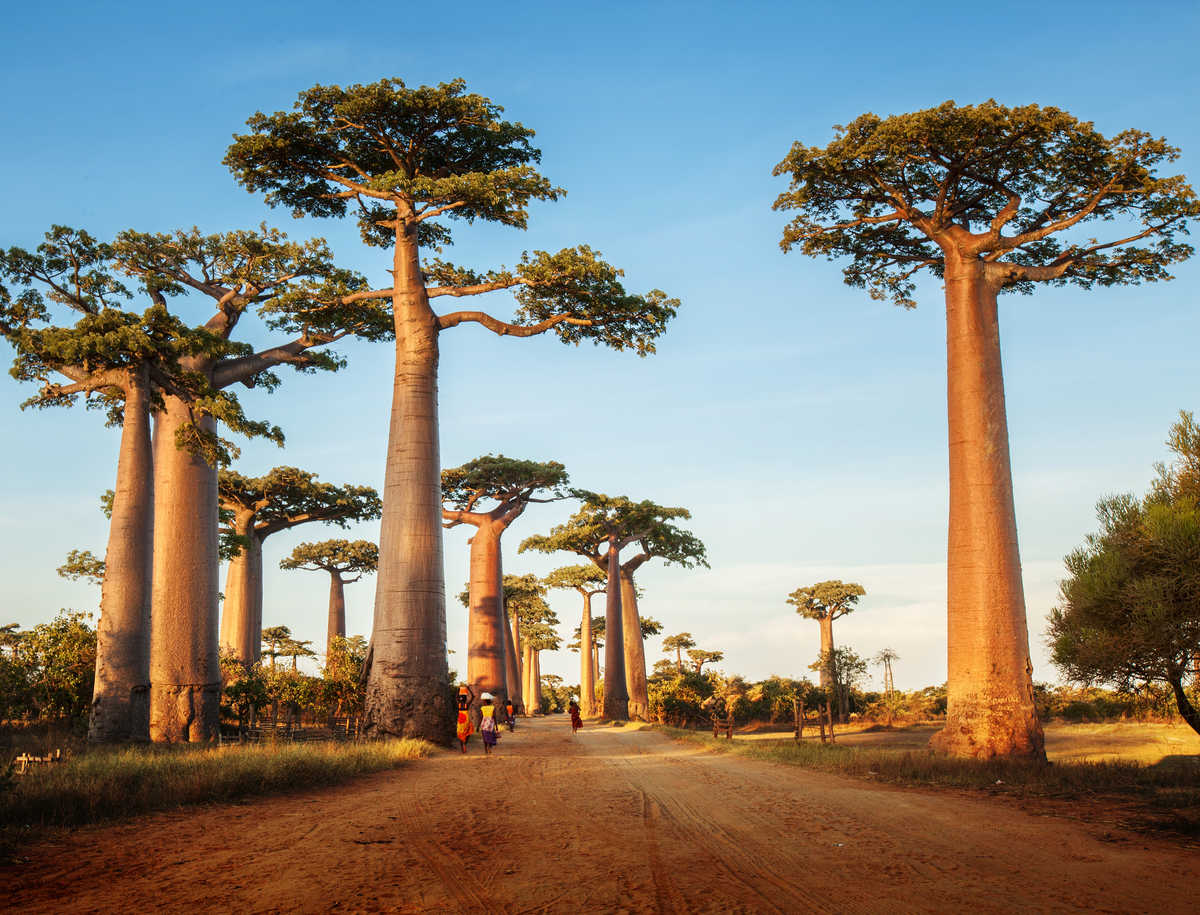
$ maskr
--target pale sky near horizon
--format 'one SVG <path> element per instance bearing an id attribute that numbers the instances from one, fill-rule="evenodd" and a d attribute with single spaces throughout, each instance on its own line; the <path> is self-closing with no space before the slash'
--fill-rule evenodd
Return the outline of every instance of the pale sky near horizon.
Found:
<path id="1" fill-rule="evenodd" d="M 105 239 L 123 229 L 220 231 L 271 222 L 295 237 L 326 236 L 343 263 L 386 285 L 387 253 L 361 246 L 354 223 L 294 218 L 239 188 L 220 161 L 249 114 L 288 108 L 303 88 L 400 77 L 413 86 L 461 77 L 536 132 L 543 173 L 570 192 L 563 201 L 534 207 L 528 231 L 460 225 L 447 259 L 481 268 L 514 263 L 523 250 L 589 243 L 625 272 L 630 290 L 664 289 L 684 304 L 651 358 L 540 339 L 502 340 L 473 325 L 443 333 L 440 382 L 443 466 L 488 453 L 564 462 L 576 486 L 689 508 L 713 568 L 689 571 L 648 564 L 640 574 L 643 612 L 725 654 L 721 669 L 753 678 L 804 675 L 818 648 L 817 626 L 784 603 L 793 588 L 831 577 L 861 582 L 868 592 L 856 613 L 835 624 L 836 640 L 869 657 L 885 646 L 897 650 L 896 685 L 912 689 L 945 680 L 946 431 L 944 325 L 940 284 L 925 280 L 910 313 L 843 285 L 839 265 L 778 251 L 784 217 L 769 206 L 787 184 L 770 173 L 795 139 L 817 146 L 860 113 L 898 114 L 946 101 L 1057 105 L 1110 134 L 1131 126 L 1164 136 L 1184 151 L 1175 169 L 1200 182 L 1196 52 L 1200 10 L 1194 3 L 1008 3 L 1002 13 L 938 1 L 914 7 L 878 2 L 806 3 L 420 4 L 279 4 L 50 3 L 6 12 L 7 50 L 0 67 L 0 168 L 9 178 L 0 245 L 34 247 L 52 223 L 72 224 Z M 1001 326 L 1017 511 L 1036 680 L 1057 680 L 1043 644 L 1044 617 L 1054 601 L 1063 558 L 1094 526 L 1094 503 L 1108 493 L 1144 490 L 1178 410 L 1198 408 L 1199 258 L 1168 283 L 1087 291 L 1051 288 L 1001 300 Z M 117 436 L 96 412 L 17 410 L 32 390 L 8 378 L 0 387 L 0 433 L 3 437 L 0 621 L 32 626 L 64 607 L 95 608 L 99 590 L 53 573 L 72 547 L 103 553 L 107 529 L 96 500 L 114 481 Z M 237 470 L 253 475 L 289 463 L 330 481 L 382 486 L 392 361 L 389 344 L 348 344 L 349 367 L 333 376 L 286 375 L 277 393 L 243 392 L 246 413 L 281 424 L 288 446 L 246 442 Z M 377 524 L 341 529 L 307 525 L 266 541 L 265 621 L 324 644 L 326 581 L 322 574 L 278 571 L 277 562 L 299 542 L 346 536 L 376 538 Z M 574 559 L 516 553 L 520 540 L 567 517 L 569 506 L 533 506 L 506 536 L 505 571 L 543 573 Z M 465 669 L 465 612 L 454 598 L 466 578 L 466 530 L 445 533 L 450 665 Z M 347 588 L 349 631 L 369 632 L 373 579 Z M 544 657 L 542 670 L 578 682 L 577 656 L 565 651 Z M 565 638 L 579 621 L 578 595 L 552 594 Z M 251 343 L 271 340 L 255 317 L 242 330 Z M 506 316 L 512 302 L 502 293 L 478 304 Z M 647 666 L 662 655 L 656 638 L 647 642 Z"/>

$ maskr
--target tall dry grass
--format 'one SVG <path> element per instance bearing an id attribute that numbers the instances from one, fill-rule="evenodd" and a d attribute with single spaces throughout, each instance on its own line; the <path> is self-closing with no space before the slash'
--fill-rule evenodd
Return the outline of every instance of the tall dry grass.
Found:
<path id="1" fill-rule="evenodd" d="M 430 743 L 406 739 L 352 743 L 268 743 L 252 746 L 202 747 L 127 747 L 116 749 L 94 749 L 59 764 L 39 767 L 34 773 L 14 779 L 0 795 L 0 827 L 72 826 L 191 804 L 224 802 L 255 795 L 310 788 L 342 782 L 357 775 L 389 769 L 430 753 Z"/>

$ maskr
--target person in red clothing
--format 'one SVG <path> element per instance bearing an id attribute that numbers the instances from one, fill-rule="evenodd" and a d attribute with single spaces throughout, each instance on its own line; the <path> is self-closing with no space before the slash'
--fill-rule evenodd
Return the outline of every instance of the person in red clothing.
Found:
<path id="1" fill-rule="evenodd" d="M 469 713 L 470 706 L 475 697 L 469 685 L 463 684 L 459 688 L 456 694 L 457 714 L 456 734 L 461 746 L 461 750 L 465 755 L 468 738 L 474 730 Z"/>
<path id="2" fill-rule="evenodd" d="M 570 715 L 573 735 L 582 727 L 582 720 L 579 705 L 573 697 L 569 704 L 568 710 Z"/>

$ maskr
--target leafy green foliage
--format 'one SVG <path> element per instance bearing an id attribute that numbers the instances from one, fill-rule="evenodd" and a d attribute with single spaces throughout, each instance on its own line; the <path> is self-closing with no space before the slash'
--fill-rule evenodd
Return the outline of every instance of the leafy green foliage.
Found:
<path id="1" fill-rule="evenodd" d="M 222 507 L 235 513 L 235 518 L 230 521 L 231 530 L 236 533 L 236 516 L 239 512 L 252 514 L 253 531 L 260 537 L 310 521 L 320 521 L 346 528 L 350 522 L 377 519 L 381 513 L 381 502 L 376 491 L 372 487 L 351 485 L 339 486 L 318 481 L 315 474 L 292 467 L 275 467 L 263 477 L 251 478 L 231 470 L 221 470 L 219 477 L 219 493 Z"/>
<path id="2" fill-rule="evenodd" d="M 1061 110 L 1033 105 L 1010 108 L 991 101 L 962 107 L 948 101 L 934 108 L 886 118 L 867 113 L 835 131 L 835 139 L 823 148 L 796 143 L 773 172 L 790 178 L 789 190 L 778 197 L 773 208 L 798 213 L 784 230 L 781 246 L 785 251 L 797 246 L 810 257 L 850 258 L 843 271 L 846 282 L 904 306 L 915 306 L 913 276 L 923 269 L 943 276 L 947 250 L 986 262 L 987 275 L 999 287 L 1031 292 L 1033 282 L 1070 283 L 1086 287 L 1168 279 L 1167 267 L 1190 256 L 1192 248 L 1179 239 L 1200 211 L 1196 196 L 1182 176 L 1159 177 L 1155 169 L 1178 159 L 1178 150 L 1144 132 L 1129 129 L 1109 138 Z M 1083 235 L 1083 226 L 1098 223 L 1118 226 L 1105 242 Z"/>
<path id="3" fill-rule="evenodd" d="M 860 597 L 866 593 L 862 586 L 856 583 L 844 583 L 839 580 L 830 580 L 795 589 L 787 598 L 787 602 L 795 607 L 798 614 L 810 619 L 837 619 L 853 611 Z"/>
<path id="4" fill-rule="evenodd" d="M 695 672 L 700 673 L 704 664 L 720 662 L 724 657 L 723 652 L 700 649 L 688 649 L 686 653 L 688 657 L 695 666 Z"/>
<path id="5" fill-rule="evenodd" d="M 541 154 L 528 142 L 534 133 L 520 124 L 501 120 L 502 108 L 483 96 L 467 92 L 463 80 L 412 89 L 397 78 L 366 85 L 318 86 L 301 93 L 291 112 L 257 113 L 247 121 L 252 133 L 236 136 L 224 160 L 247 190 L 264 191 L 269 205 L 290 207 L 295 216 L 342 217 L 354 212 L 365 244 L 432 247 L 438 252 L 453 241 L 447 220 L 483 220 L 525 229 L 531 200 L 556 200 L 563 192 L 535 170 Z M 585 340 L 646 355 L 680 304 L 658 289 L 642 296 L 628 294 L 619 280 L 622 274 L 586 244 L 551 252 L 524 253 L 515 269 L 478 271 L 432 257 L 425 265 L 422 279 L 428 298 L 472 296 L 503 289 L 517 289 L 518 312 L 510 323 L 477 312 L 458 312 L 440 319 L 442 329 L 467 321 L 481 323 L 498 334 L 528 336 L 553 330 L 566 344 Z"/>
<path id="6" fill-rule="evenodd" d="M 584 504 L 566 523 L 553 527 L 549 535 L 531 536 L 521 543 L 519 551 L 534 550 L 541 552 L 568 551 L 590 559 L 601 567 L 606 567 L 600 547 L 615 540 L 621 547 L 636 542 L 641 548 L 637 565 L 653 556 L 688 569 L 697 566 L 708 567 L 704 545 L 698 538 L 673 523 L 677 519 L 688 520 L 691 516 L 687 509 L 663 507 L 649 501 L 635 502 L 624 496 L 613 497 L 584 490 L 576 490 L 575 494 Z"/>
<path id="7" fill-rule="evenodd" d="M 607 575 L 593 564 L 580 564 L 571 566 L 561 567 L 550 572 L 543 580 L 547 588 L 559 590 L 575 590 L 582 594 L 589 595 L 603 593 L 606 588 Z"/>
<path id="8" fill-rule="evenodd" d="M 57 574 L 62 577 L 74 581 L 85 579 L 97 585 L 102 583 L 105 572 L 105 562 L 97 557 L 89 551 L 72 549 L 68 554 L 65 563 L 56 569 Z"/>
<path id="9" fill-rule="evenodd" d="M 350 541 L 339 539 L 312 543 L 301 543 L 293 551 L 291 555 L 280 561 L 280 568 L 286 570 L 300 569 L 313 571 L 322 570 L 342 576 L 355 574 L 355 578 L 344 579 L 347 583 L 358 580 L 362 575 L 375 572 L 378 565 L 378 546 L 373 542 L 365 540 Z"/>
<path id="10" fill-rule="evenodd" d="M 489 454 L 472 460 L 459 467 L 444 469 L 441 473 L 443 502 L 460 512 L 487 511 L 499 517 L 518 514 L 531 502 L 557 501 L 568 497 L 568 478 L 563 465 L 557 462 L 541 462 L 513 459 Z M 448 527 L 460 523 L 452 518 Z"/>
<path id="11" fill-rule="evenodd" d="M 0 660 L 0 680 L 5 688 L 0 704 L 8 706 L 6 714 L 10 716 L 47 719 L 60 718 L 82 721 L 86 719 L 92 700 L 96 659 L 97 631 L 89 624 L 90 614 L 63 609 L 54 619 L 20 633 L 15 626 L 6 627 L 9 655 Z"/>

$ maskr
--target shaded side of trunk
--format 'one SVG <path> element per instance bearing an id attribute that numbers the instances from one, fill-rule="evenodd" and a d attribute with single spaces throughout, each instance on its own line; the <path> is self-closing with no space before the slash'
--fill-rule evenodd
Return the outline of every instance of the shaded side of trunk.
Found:
<path id="1" fill-rule="evenodd" d="M 1172 689 L 1180 714 L 1184 720 L 1196 733 L 1200 735 L 1200 713 L 1191 703 L 1183 687 L 1183 674 L 1182 669 L 1173 669 L 1168 672 L 1168 681 Z"/>
<path id="2" fill-rule="evenodd" d="M 500 560 L 500 539 L 496 532 L 486 523 L 477 528 L 470 545 L 470 570 L 468 590 L 469 599 L 467 681 L 477 698 L 485 691 L 492 693 L 497 699 L 496 705 L 502 705 L 507 697 L 504 646 L 504 626 L 501 621 L 502 603 Z"/>
<path id="3" fill-rule="evenodd" d="M 346 628 L 344 582 L 339 571 L 330 571 L 331 576 L 328 610 L 326 658 L 328 659 L 335 638 L 346 638 Z"/>
<path id="4" fill-rule="evenodd" d="M 125 405 L 97 631 L 97 653 L 95 683 L 90 713 L 88 739 L 96 743 L 149 739 L 149 657 L 154 494 L 148 382 L 144 375 L 132 381 L 126 393 Z"/>
<path id="5" fill-rule="evenodd" d="M 218 644 L 218 572 L 217 471 L 201 458 L 176 447 L 176 432 L 191 420 L 186 404 L 167 395 L 165 411 L 157 413 L 154 441 L 154 470 L 155 478 L 150 678 L 150 738 L 156 742 L 208 741 L 217 738 L 221 684 Z M 197 422 L 209 432 L 216 430 L 214 420 L 202 415 Z"/>
<path id="6" fill-rule="evenodd" d="M 239 513 L 235 521 L 236 533 L 244 539 L 246 544 L 238 554 L 230 560 L 226 577 L 225 594 L 221 615 L 220 646 L 222 651 L 235 657 L 244 665 L 249 666 L 261 659 L 262 603 L 263 586 L 262 577 L 262 541 L 254 531 L 255 515 L 249 511 Z"/>
<path id="7" fill-rule="evenodd" d="M 372 636 L 373 651 L 366 686 L 364 731 L 367 735 L 423 738 L 442 745 L 453 741 L 455 713 L 451 697 L 447 659 L 437 387 L 438 345 L 436 318 L 427 301 L 420 270 L 415 222 L 410 215 L 402 215 L 393 261 L 395 343 L 396 354 L 379 545 L 379 561 Z"/>
<path id="8" fill-rule="evenodd" d="M 621 571 L 621 598 L 626 686 L 629 698 L 628 715 L 631 720 L 648 720 L 648 688 L 645 663 L 644 645 L 632 573 Z"/>
<path id="9" fill-rule="evenodd" d="M 984 280 L 981 261 L 946 256 L 947 382 L 949 441 L 948 634 L 948 702 L 946 727 L 933 738 L 932 745 L 953 755 L 978 758 L 1021 756 L 1044 760 L 1044 737 L 1035 706 L 1013 495 L 995 289 Z"/>
<path id="10" fill-rule="evenodd" d="M 499 641 L 498 649 L 500 659 L 499 666 L 500 670 L 497 691 L 497 707 L 503 706 L 507 700 L 519 691 L 515 684 L 510 686 L 508 664 L 510 655 L 509 636 L 503 588 L 502 552 L 498 546 L 496 567 L 497 597 L 495 604 L 495 616 L 493 624 Z M 519 703 L 514 702 L 514 707 Z"/>
<path id="11" fill-rule="evenodd" d="M 832 618 L 827 615 L 819 620 L 820 630 L 820 639 L 821 667 L 819 673 L 819 685 L 824 690 L 828 690 L 833 685 L 831 674 L 832 654 L 834 647 L 832 632 Z"/>
<path id="12" fill-rule="evenodd" d="M 618 552 L 610 542 L 608 557 L 606 601 L 605 678 L 603 718 L 613 720 L 624 720 L 628 714 L 629 697 L 627 690 L 624 657 L 621 582 Z"/>
<path id="13" fill-rule="evenodd" d="M 583 610 L 581 626 L 580 655 L 581 664 L 580 685 L 580 709 L 582 717 L 593 717 L 596 713 L 595 674 L 594 665 L 594 649 L 592 631 L 591 602 L 591 593 L 583 592 Z"/>

